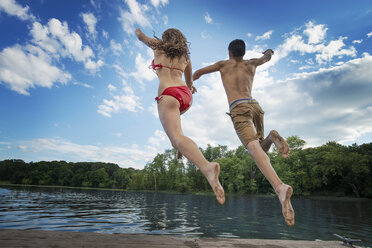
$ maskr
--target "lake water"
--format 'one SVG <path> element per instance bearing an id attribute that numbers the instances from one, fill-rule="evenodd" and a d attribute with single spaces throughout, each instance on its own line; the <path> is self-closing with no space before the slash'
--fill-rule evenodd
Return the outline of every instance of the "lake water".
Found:
<path id="1" fill-rule="evenodd" d="M 182 235 L 202 237 L 224 237 L 307 240 L 335 240 L 334 233 L 344 236 L 363 240 L 362 246 L 372 246 L 372 199 L 317 197 L 293 197 L 292 204 L 296 213 L 296 223 L 294 227 L 287 227 L 282 217 L 280 204 L 275 196 L 226 196 L 226 202 L 223 206 L 219 205 L 213 195 L 201 195 L 116 191 L 28 187 L 4 187 L 0 188 L 0 229 L 30 229 L 111 233 L 132 233 Z"/>

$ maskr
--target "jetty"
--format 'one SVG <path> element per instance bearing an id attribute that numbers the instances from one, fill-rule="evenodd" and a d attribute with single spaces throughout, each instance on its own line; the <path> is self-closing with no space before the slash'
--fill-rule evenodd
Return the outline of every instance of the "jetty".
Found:
<path id="1" fill-rule="evenodd" d="M 220 248 L 218 247 L 244 248 L 326 248 L 330 247 L 335 248 L 345 248 L 341 241 L 328 241 L 282 240 L 258 239 L 222 238 L 204 238 L 185 236 L 161 235 L 135 234 L 107 234 L 87 232 L 52 231 L 38 230 L 0 229 L 0 247 L 10 247 L 14 248 L 23 247 L 66 247 L 70 248 L 81 247 L 97 247 L 117 248 L 121 247 L 128 248 Z"/>

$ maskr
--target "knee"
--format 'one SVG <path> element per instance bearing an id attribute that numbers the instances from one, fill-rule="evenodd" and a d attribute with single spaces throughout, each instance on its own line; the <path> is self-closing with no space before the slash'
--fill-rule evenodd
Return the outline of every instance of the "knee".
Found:
<path id="1" fill-rule="evenodd" d="M 184 136 L 182 135 L 176 135 L 178 136 L 174 136 L 170 139 L 171 141 L 171 143 L 174 148 L 178 149 L 180 145 L 182 142 Z"/>
<path id="2" fill-rule="evenodd" d="M 247 150 L 251 156 L 252 156 L 257 153 L 258 149 L 258 147 L 255 143 L 257 142 L 253 141 L 251 142 L 249 142 L 246 147 Z"/>
<path id="3" fill-rule="evenodd" d="M 246 147 L 249 153 L 252 157 L 265 156 L 267 157 L 267 155 L 263 149 L 262 148 L 260 144 L 257 140 L 256 140 L 249 143 L 248 143 L 247 147 Z"/>

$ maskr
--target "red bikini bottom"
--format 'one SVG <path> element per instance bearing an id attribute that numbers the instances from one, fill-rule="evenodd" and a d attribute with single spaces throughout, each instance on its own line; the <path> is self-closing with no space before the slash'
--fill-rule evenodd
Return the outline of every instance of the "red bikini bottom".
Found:
<path id="1" fill-rule="evenodd" d="M 181 113 L 184 112 L 191 106 L 192 102 L 192 94 L 188 87 L 186 86 L 174 86 L 166 88 L 160 96 L 155 98 L 155 99 L 159 104 L 159 99 L 162 95 L 166 95 L 171 96 L 175 98 L 179 101 L 180 105 L 180 111 Z"/>

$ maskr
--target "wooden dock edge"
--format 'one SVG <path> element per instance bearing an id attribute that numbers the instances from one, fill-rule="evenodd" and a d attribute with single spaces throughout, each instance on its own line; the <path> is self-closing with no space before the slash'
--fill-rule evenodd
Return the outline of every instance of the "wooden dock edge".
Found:
<path id="1" fill-rule="evenodd" d="M 184 236 L 160 235 L 136 234 L 106 234 L 87 232 L 47 231 L 39 230 L 0 229 L 0 247 L 10 247 L 14 248 L 23 247 L 66 247 L 70 248 L 81 247 L 105 247 L 114 248 L 118 247 L 133 248 L 208 248 L 223 247 L 246 248 L 285 248 L 289 247 L 298 248 L 319 248 L 324 247 L 343 248 L 342 242 L 338 241 L 315 241 L 293 240 L 246 239 L 228 238 L 203 238 Z"/>

